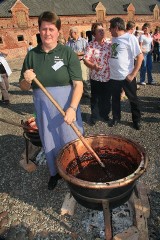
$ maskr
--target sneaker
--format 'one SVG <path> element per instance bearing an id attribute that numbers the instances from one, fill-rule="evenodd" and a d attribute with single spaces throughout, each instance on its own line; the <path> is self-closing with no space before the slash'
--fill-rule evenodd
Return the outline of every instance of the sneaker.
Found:
<path id="1" fill-rule="evenodd" d="M 153 82 L 148 83 L 148 85 L 156 85 L 156 82 L 152 81 Z"/>
<path id="2" fill-rule="evenodd" d="M 138 84 L 145 86 L 147 84 L 145 82 L 141 82 Z"/>

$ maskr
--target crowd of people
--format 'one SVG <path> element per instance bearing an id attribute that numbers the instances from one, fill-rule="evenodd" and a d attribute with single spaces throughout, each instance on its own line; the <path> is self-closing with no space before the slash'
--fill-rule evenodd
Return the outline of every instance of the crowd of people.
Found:
<path id="1" fill-rule="evenodd" d="M 140 84 L 145 86 L 145 77 L 147 72 L 148 84 L 155 84 L 152 75 L 152 56 L 154 56 L 154 61 L 159 61 L 159 46 L 160 36 L 158 28 L 152 36 L 150 34 L 150 25 L 147 23 L 144 24 L 141 32 L 135 28 L 135 23 L 131 21 L 128 22 L 126 27 L 124 21 L 121 17 L 111 18 L 109 30 L 111 35 L 111 40 L 108 40 L 105 35 L 105 28 L 101 22 L 96 22 L 91 25 L 92 40 L 90 41 L 79 35 L 78 27 L 71 27 L 69 34 L 69 38 L 67 41 L 61 33 L 61 20 L 55 13 L 48 11 L 42 13 L 38 19 L 38 23 L 41 41 L 36 47 L 32 47 L 32 43 L 30 42 L 23 65 L 19 82 L 21 90 L 28 90 L 32 88 L 33 92 L 33 98 L 36 116 L 36 120 L 41 140 L 47 161 L 50 173 L 48 188 L 50 190 L 54 189 L 60 177 L 56 168 L 56 158 L 59 151 L 65 144 L 77 138 L 76 134 L 70 126 L 73 121 L 83 135 L 84 133 L 83 125 L 80 108 L 80 101 L 82 96 L 90 98 L 91 115 L 90 124 L 95 125 L 99 114 L 103 121 L 107 122 L 110 128 L 120 123 L 121 119 L 121 95 L 123 91 L 130 102 L 133 124 L 133 128 L 137 130 L 141 129 L 141 116 L 137 94 L 137 74 L 140 69 Z M 3 102 L 9 101 L 7 93 L 8 86 L 4 77 L 4 70 L 7 77 L 12 73 L 8 65 L 4 65 L 5 61 L 1 59 L 3 54 L 1 51 L 0 60 L 0 75 L 2 79 L 0 83 L 2 94 Z M 34 81 L 36 77 L 46 89 L 55 99 L 65 112 L 65 117 L 62 116 L 54 105 L 37 85 Z M 90 81 L 91 92 L 89 94 L 88 85 Z M 5 81 L 5 91 L 2 87 Z M 112 110 L 112 119 L 109 118 Z M 2 72 L 2 66 L 4 64 Z"/>

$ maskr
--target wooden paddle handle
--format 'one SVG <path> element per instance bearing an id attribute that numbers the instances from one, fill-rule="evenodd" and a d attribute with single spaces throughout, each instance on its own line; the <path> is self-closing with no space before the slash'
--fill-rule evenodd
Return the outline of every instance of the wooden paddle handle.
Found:
<path id="1" fill-rule="evenodd" d="M 87 142 L 79 130 L 75 125 L 73 122 L 70 126 L 71 126 L 74 131 L 80 139 L 84 145 L 88 150 L 96 159 L 102 167 L 106 167 L 105 166 L 100 159 L 93 149 Z M 63 116 L 65 116 L 65 112 L 64 111 L 61 107 L 52 96 L 44 87 L 39 81 L 37 78 L 34 78 L 33 80 L 45 94 L 55 106 Z"/>
<path id="2" fill-rule="evenodd" d="M 15 126 L 25 128 L 23 129 L 31 130 L 35 132 L 38 132 L 38 130 L 33 128 L 32 127 L 21 124 L 16 123 L 10 120 L 8 120 L 0 118 L 0 122 L 1 120 L 2 122 L 10 124 Z"/>

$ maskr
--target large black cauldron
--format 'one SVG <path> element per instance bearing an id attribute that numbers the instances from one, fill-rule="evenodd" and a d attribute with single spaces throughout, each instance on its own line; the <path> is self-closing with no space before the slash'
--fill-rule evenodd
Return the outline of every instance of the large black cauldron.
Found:
<path id="1" fill-rule="evenodd" d="M 120 160 L 122 155 L 126 157 L 128 162 L 129 162 L 129 166 L 134 164 L 135 168 L 133 172 L 131 172 L 123 178 L 114 181 L 104 182 L 99 182 L 87 181 L 80 179 L 76 177 L 82 170 L 90 165 L 94 159 L 82 158 L 80 157 L 87 152 L 86 148 L 80 140 L 76 140 L 69 143 L 61 150 L 57 158 L 57 164 L 58 170 L 60 174 L 66 181 L 73 196 L 77 201 L 79 203 L 87 208 L 101 210 L 102 208 L 102 202 L 108 201 L 110 209 L 119 206 L 128 200 L 132 192 L 137 180 L 145 171 L 148 163 L 148 159 L 146 155 L 145 150 L 138 144 L 130 140 L 120 136 L 108 135 L 100 135 L 96 136 L 92 136 L 85 138 L 89 145 L 96 151 L 97 148 L 104 148 L 104 145 L 108 149 L 111 155 L 118 154 L 120 155 Z M 118 164 L 115 168 L 115 172 L 121 171 Z"/>

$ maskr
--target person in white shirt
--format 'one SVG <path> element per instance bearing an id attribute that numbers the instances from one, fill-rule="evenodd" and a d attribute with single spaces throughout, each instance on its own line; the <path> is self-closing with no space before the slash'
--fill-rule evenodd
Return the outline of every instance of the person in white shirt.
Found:
<path id="1" fill-rule="evenodd" d="M 135 30 L 135 22 L 133 21 L 128 21 L 126 25 L 126 32 L 127 32 L 131 34 L 133 34 Z M 122 87 L 121 97 L 121 101 L 128 99 L 127 98 L 123 89 Z"/>
<path id="2" fill-rule="evenodd" d="M 120 101 L 121 89 L 123 88 L 130 102 L 131 109 L 132 115 L 133 126 L 136 130 L 140 130 L 140 122 L 141 116 L 139 107 L 139 103 L 136 91 L 137 91 L 136 82 L 136 76 L 140 68 L 143 59 L 143 55 L 138 42 L 137 38 L 132 34 L 126 33 L 124 19 L 117 17 L 110 20 L 110 31 L 112 36 L 111 53 L 111 58 L 109 59 L 110 73 L 110 86 L 112 98 L 112 111 L 113 119 L 108 126 L 113 126 L 118 124 L 121 119 L 121 108 Z M 135 65 L 134 62 L 135 57 L 136 59 Z"/>
<path id="3" fill-rule="evenodd" d="M 145 80 L 146 73 L 147 71 L 148 84 L 152 85 L 156 84 L 155 83 L 152 76 L 152 61 L 153 43 L 153 39 L 150 34 L 150 25 L 149 23 L 145 23 L 142 28 L 142 30 L 145 32 L 140 36 L 139 41 L 140 46 L 143 53 L 144 59 L 141 66 L 140 73 L 140 84 L 142 85 L 146 85 Z"/>

